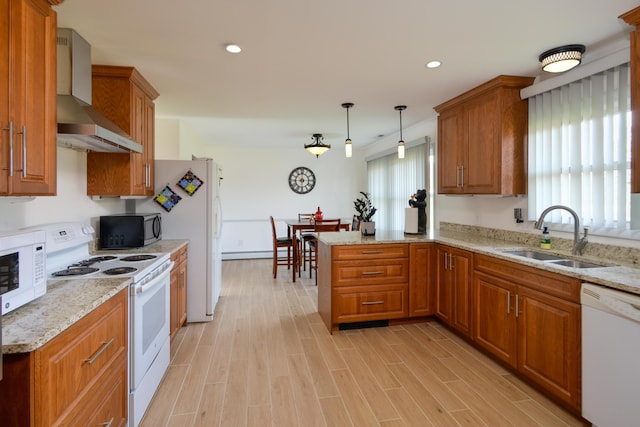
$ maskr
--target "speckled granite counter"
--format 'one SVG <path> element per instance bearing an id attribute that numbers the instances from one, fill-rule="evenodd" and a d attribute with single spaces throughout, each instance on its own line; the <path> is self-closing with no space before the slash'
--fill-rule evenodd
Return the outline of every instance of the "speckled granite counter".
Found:
<path id="1" fill-rule="evenodd" d="M 42 346 L 75 323 L 84 316 L 130 285 L 130 279 L 79 279 L 48 282 L 47 293 L 35 300 L 7 314 L 2 317 L 2 350 L 4 354 L 32 352 Z"/>
<path id="2" fill-rule="evenodd" d="M 130 279 L 79 279 L 59 281 L 49 281 L 46 294 L 32 302 L 2 317 L 2 350 L 4 354 L 15 353 L 24 353 L 34 351 L 52 339 L 130 284 Z M 176 240 L 163 240 L 141 248 L 121 250 L 118 252 L 135 253 L 172 253 L 188 244 L 188 240 L 178 239 Z M 114 250 L 93 251 L 95 254 L 113 253 Z"/>
<path id="3" fill-rule="evenodd" d="M 406 235 L 401 231 L 377 231 L 375 236 L 363 236 L 358 232 L 321 233 L 318 239 L 329 245 L 350 245 L 373 244 L 427 242 L 434 242 L 446 244 L 455 247 L 539 268 L 579 279 L 583 281 L 602 285 L 640 295 L 640 268 L 626 259 L 609 258 L 600 254 L 596 256 L 571 256 L 570 251 L 564 250 L 565 245 L 560 245 L 558 250 L 553 249 L 545 252 L 556 254 L 569 259 L 577 259 L 611 266 L 599 268 L 574 268 L 531 259 L 507 253 L 504 251 L 522 249 L 540 249 L 527 240 L 503 240 L 474 233 L 458 231 L 441 230 L 435 234 L 415 235 Z M 610 251 L 614 256 L 617 251 Z"/>
<path id="4" fill-rule="evenodd" d="M 115 249 L 108 250 L 106 249 L 93 251 L 97 254 L 101 254 L 118 252 L 137 253 L 172 253 L 188 244 L 188 240 L 184 239 L 174 239 L 170 240 L 162 240 L 143 247 L 131 249 Z"/>

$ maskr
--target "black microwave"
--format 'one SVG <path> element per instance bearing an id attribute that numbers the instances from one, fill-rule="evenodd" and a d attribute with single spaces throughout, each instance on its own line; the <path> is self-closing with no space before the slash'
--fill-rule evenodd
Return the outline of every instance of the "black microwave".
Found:
<path id="1" fill-rule="evenodd" d="M 162 236 L 161 213 L 151 213 L 149 214 L 121 214 L 100 216 L 100 247 L 103 249 L 118 249 L 135 248 L 145 246 L 160 240 Z"/>

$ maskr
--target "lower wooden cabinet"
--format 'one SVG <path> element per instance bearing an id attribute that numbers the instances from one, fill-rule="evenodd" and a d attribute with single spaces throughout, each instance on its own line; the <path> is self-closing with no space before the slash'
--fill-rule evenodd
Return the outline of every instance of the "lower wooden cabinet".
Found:
<path id="1" fill-rule="evenodd" d="M 581 409 L 580 385 L 581 381 L 580 330 L 581 308 L 579 302 L 580 282 L 576 279 L 477 254 L 475 258 L 474 289 L 475 318 L 474 325 L 474 339 L 477 345 L 517 370 L 517 372 L 560 402 L 579 413 Z"/>
<path id="2" fill-rule="evenodd" d="M 188 246 L 185 246 L 171 254 L 171 259 L 175 263 L 170 274 L 170 335 L 172 341 L 177 332 L 182 326 L 186 324 L 187 316 L 187 252 Z"/>
<path id="3" fill-rule="evenodd" d="M 436 243 L 411 243 L 409 257 L 410 261 L 409 266 L 409 317 L 431 316 L 435 313 L 436 305 L 436 285 L 437 281 L 436 266 Z"/>
<path id="4" fill-rule="evenodd" d="M 473 261 L 473 254 L 469 251 L 438 244 L 436 251 L 437 267 L 436 265 L 437 283 L 436 316 L 443 322 L 459 332 L 467 336 L 471 336 L 471 277 Z"/>
<path id="5" fill-rule="evenodd" d="M 2 425 L 21 426 L 90 425 L 126 426 L 128 413 L 127 353 L 128 331 L 128 287 L 91 312 L 45 345 L 30 353 L 4 355 L 4 377 L 0 384 L 0 417 Z M 88 423 L 92 419 L 94 424 Z"/>

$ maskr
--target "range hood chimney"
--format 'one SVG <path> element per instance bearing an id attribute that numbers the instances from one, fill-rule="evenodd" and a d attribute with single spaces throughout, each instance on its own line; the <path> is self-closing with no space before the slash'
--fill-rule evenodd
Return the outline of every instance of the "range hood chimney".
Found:
<path id="1" fill-rule="evenodd" d="M 117 152 L 123 153 L 134 152 L 142 153 L 142 145 L 132 140 L 130 136 L 96 110 L 91 107 L 92 94 L 91 89 L 91 46 L 75 30 L 64 28 L 57 28 L 57 141 L 58 145 L 82 151 Z"/>

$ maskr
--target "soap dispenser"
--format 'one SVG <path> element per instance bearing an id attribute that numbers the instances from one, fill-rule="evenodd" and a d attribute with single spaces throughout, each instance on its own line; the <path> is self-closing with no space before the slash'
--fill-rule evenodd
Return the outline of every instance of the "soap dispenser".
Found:
<path id="1" fill-rule="evenodd" d="M 550 235 L 548 229 L 549 228 L 545 226 L 542 232 L 542 236 L 540 242 L 540 247 L 543 249 L 551 249 L 551 244 Z"/>

